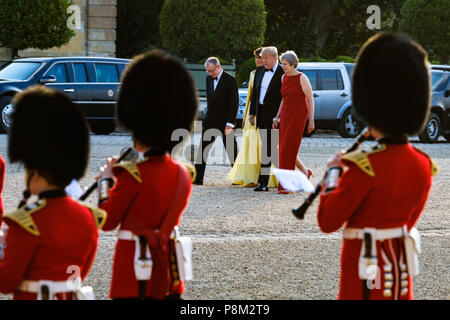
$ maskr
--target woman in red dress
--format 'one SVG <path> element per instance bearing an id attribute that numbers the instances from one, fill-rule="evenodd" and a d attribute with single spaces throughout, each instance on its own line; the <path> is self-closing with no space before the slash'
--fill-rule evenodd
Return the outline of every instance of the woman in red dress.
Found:
<path id="1" fill-rule="evenodd" d="M 281 65 L 285 73 L 282 78 L 282 84 L 281 93 L 283 98 L 276 118 L 274 118 L 273 127 L 275 129 L 279 128 L 279 169 L 295 170 L 296 165 L 308 178 L 312 175 L 311 170 L 306 168 L 300 160 L 296 160 L 307 119 L 308 123 L 307 132 L 310 133 L 315 129 L 314 120 L 314 102 L 311 84 L 306 75 L 296 70 L 299 61 L 294 51 L 288 51 L 280 56 Z M 279 184 L 279 193 L 289 193 Z"/>

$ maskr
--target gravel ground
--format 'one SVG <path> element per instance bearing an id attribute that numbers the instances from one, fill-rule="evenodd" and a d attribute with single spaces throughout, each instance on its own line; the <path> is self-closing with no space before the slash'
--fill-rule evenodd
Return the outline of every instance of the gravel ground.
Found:
<path id="1" fill-rule="evenodd" d="M 188 300 L 205 299 L 274 299 L 335 299 L 338 291 L 339 261 L 341 242 L 341 232 L 326 235 L 320 232 L 316 222 L 317 200 L 310 208 L 304 221 L 297 220 L 291 213 L 291 209 L 303 203 L 304 194 L 278 195 L 274 189 L 267 193 L 255 193 L 252 188 L 233 186 L 225 179 L 230 168 L 227 164 L 217 165 L 223 155 L 221 141 L 214 143 L 218 151 L 208 160 L 215 165 L 207 165 L 204 186 L 195 186 L 189 204 L 180 224 L 182 234 L 191 236 L 193 241 L 194 280 L 187 282 L 185 295 Z M 417 226 L 422 234 L 421 272 L 415 279 L 414 293 L 416 299 L 450 299 L 450 260 L 449 256 L 450 242 L 450 203 L 449 199 L 450 163 L 450 144 L 442 140 L 435 144 L 419 144 L 417 138 L 411 138 L 415 145 L 428 153 L 440 167 L 440 173 L 435 178 L 426 208 Z M 338 150 L 348 147 L 354 140 L 341 138 L 332 132 L 323 132 L 304 139 L 300 151 L 301 160 L 314 171 L 313 184 L 317 183 L 324 172 L 324 165 L 327 159 Z M 86 283 L 94 287 L 98 299 L 108 299 L 111 264 L 116 239 L 114 232 L 101 233 L 96 260 Z M 93 180 L 94 175 L 106 157 L 119 153 L 122 148 L 130 145 L 131 139 L 127 133 L 115 133 L 108 136 L 91 136 L 91 159 L 88 172 L 81 184 L 87 187 Z M 19 201 L 23 186 L 23 169 L 18 165 L 8 163 L 3 197 L 6 210 L 13 210 Z M 0 153 L 6 158 L 7 136 L 0 135 Z M 87 202 L 95 206 L 96 197 L 92 196 Z M 198 144 L 199 135 L 195 134 L 193 141 Z M 9 295 L 0 295 L 0 299 L 10 299 Z"/>

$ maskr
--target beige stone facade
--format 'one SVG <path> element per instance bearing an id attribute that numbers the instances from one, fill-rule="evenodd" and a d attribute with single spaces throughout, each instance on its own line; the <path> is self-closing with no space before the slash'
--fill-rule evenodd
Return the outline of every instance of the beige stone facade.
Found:
<path id="1" fill-rule="evenodd" d="M 40 56 L 98 56 L 115 57 L 116 50 L 117 4 L 117 0 L 73 0 L 73 6 L 74 13 L 69 21 L 76 35 L 71 40 L 68 44 L 58 48 L 55 47 L 44 51 L 32 48 L 18 52 L 20 57 Z M 11 51 L 6 48 L 0 48 L 0 61 L 6 61 L 11 59 Z"/>

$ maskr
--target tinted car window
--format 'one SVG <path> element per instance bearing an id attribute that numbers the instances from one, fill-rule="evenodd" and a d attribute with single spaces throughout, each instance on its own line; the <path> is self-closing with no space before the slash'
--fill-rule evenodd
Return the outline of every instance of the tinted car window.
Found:
<path id="1" fill-rule="evenodd" d="M 117 68 L 118 67 L 114 64 L 106 64 L 96 63 L 95 66 L 97 77 L 97 82 L 104 82 L 108 83 L 115 82 L 119 82 L 119 78 Z"/>
<path id="2" fill-rule="evenodd" d="M 354 66 L 354 64 L 344 64 L 345 67 L 349 77 L 350 81 L 351 83 L 352 81 L 352 73 Z"/>
<path id="3" fill-rule="evenodd" d="M 88 82 L 87 79 L 87 74 L 86 65 L 83 63 L 75 63 L 73 64 L 75 75 L 75 81 L 80 83 L 83 82 Z"/>
<path id="4" fill-rule="evenodd" d="M 47 74 L 48 75 L 52 75 L 56 77 L 56 83 L 66 83 L 68 82 L 67 73 L 66 69 L 65 64 L 60 63 L 55 65 L 54 65 Z"/>
<path id="5" fill-rule="evenodd" d="M 450 74 L 445 72 L 439 71 L 432 71 L 431 73 L 432 91 L 440 91 L 444 90 L 444 88 L 447 82 L 449 75 Z"/>
<path id="6" fill-rule="evenodd" d="M 315 70 L 299 70 L 299 71 L 304 73 L 308 78 L 311 84 L 312 90 L 317 90 L 317 71 Z"/>
<path id="7" fill-rule="evenodd" d="M 342 77 L 341 80 L 341 88 L 340 86 L 337 75 L 337 70 L 320 70 L 321 75 L 322 79 L 322 90 L 338 90 L 343 89 Z"/>
<path id="8" fill-rule="evenodd" d="M 11 80 L 26 80 L 40 67 L 41 63 L 37 62 L 13 62 L 3 68 L 0 72 L 0 79 Z"/>

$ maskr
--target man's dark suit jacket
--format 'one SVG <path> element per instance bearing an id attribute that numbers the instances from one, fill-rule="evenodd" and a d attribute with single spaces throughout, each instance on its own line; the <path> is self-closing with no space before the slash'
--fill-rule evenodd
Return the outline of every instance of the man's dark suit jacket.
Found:
<path id="1" fill-rule="evenodd" d="M 206 78 L 207 98 L 207 112 L 203 124 L 203 128 L 216 128 L 224 132 L 227 123 L 235 124 L 239 101 L 237 83 L 236 79 L 231 75 L 224 71 L 220 78 L 215 91 L 214 90 L 214 79 L 209 74 Z"/>
<path id="2" fill-rule="evenodd" d="M 266 71 L 264 66 L 258 67 L 256 71 L 251 100 L 250 115 L 256 115 L 257 127 L 265 129 L 271 129 L 272 127 L 273 119 L 276 115 L 279 109 L 282 98 L 281 93 L 281 79 L 284 72 L 280 65 L 278 65 L 267 90 L 264 100 L 264 104 L 260 108 L 259 101 L 261 86 L 261 82 Z"/>

